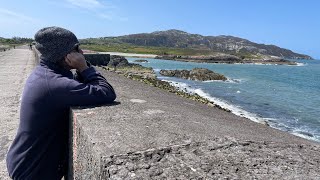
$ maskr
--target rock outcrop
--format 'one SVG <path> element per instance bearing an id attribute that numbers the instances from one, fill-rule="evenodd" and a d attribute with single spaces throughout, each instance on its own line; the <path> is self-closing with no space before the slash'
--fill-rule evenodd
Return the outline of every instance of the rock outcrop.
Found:
<path id="1" fill-rule="evenodd" d="M 160 74 L 164 76 L 175 77 L 186 79 L 199 81 L 216 80 L 222 80 L 224 81 L 228 79 L 223 75 L 219 74 L 207 69 L 203 68 L 195 68 L 191 70 L 162 70 L 161 69 Z"/>
<path id="2" fill-rule="evenodd" d="M 125 57 L 116 55 L 112 55 L 109 63 L 108 66 L 104 67 L 107 70 L 114 69 L 112 70 L 119 74 L 122 74 L 128 77 L 142 78 L 143 79 L 147 78 L 154 79 L 156 78 L 156 74 L 155 73 L 151 67 L 145 67 L 139 64 L 131 63 L 129 63 L 127 59 Z"/>
<path id="3" fill-rule="evenodd" d="M 297 65 L 297 63 L 293 61 L 286 60 L 278 57 L 273 56 L 261 55 L 254 57 L 250 59 L 243 58 L 236 56 L 223 53 L 216 53 L 215 55 L 199 56 L 190 56 L 170 55 L 159 55 L 154 58 L 157 59 L 172 60 L 188 62 L 209 63 L 222 63 L 231 64 L 238 63 L 245 64 L 251 63 L 268 64 L 289 65 Z"/>
<path id="4" fill-rule="evenodd" d="M 136 60 L 134 62 L 147 63 L 148 63 L 148 60 L 140 59 Z"/>
<path id="5" fill-rule="evenodd" d="M 241 59 L 238 57 L 237 56 L 220 53 L 219 54 L 207 56 L 188 56 L 170 55 L 162 55 L 156 56 L 156 59 L 163 59 L 174 60 L 192 62 L 197 62 L 216 63 L 242 63 L 242 59 Z"/>
<path id="6" fill-rule="evenodd" d="M 116 55 L 112 55 L 108 64 L 110 66 L 116 67 L 127 66 L 129 65 L 129 63 L 127 59 L 125 57 Z"/>

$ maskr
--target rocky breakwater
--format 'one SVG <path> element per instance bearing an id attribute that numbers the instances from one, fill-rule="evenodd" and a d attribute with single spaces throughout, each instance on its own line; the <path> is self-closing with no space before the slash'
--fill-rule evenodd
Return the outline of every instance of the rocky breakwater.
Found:
<path id="1" fill-rule="evenodd" d="M 233 64 L 237 63 L 246 64 L 256 63 L 257 64 L 267 64 L 288 65 L 297 65 L 297 63 L 293 61 L 286 60 L 280 57 L 267 55 L 257 54 L 253 54 L 244 56 L 240 55 L 239 56 L 222 53 L 217 53 L 213 55 L 191 56 L 169 55 L 159 55 L 154 58 L 156 59 L 173 60 L 187 62 L 211 63 L 218 63 Z"/>
<path id="2" fill-rule="evenodd" d="M 266 59 L 268 60 L 260 61 L 262 60 L 256 61 L 252 61 L 252 63 L 255 63 L 268 64 L 285 65 L 297 65 L 297 62 L 287 60 L 281 59 Z"/>
<path id="3" fill-rule="evenodd" d="M 195 68 L 191 70 L 162 70 L 161 69 L 160 74 L 164 76 L 175 77 L 191 80 L 201 81 L 216 80 L 220 80 L 224 81 L 228 79 L 223 75 L 219 74 L 207 69 L 203 68 Z"/>
<path id="4" fill-rule="evenodd" d="M 173 60 L 191 62 L 196 62 L 215 63 L 241 63 L 242 61 L 242 59 L 238 57 L 237 56 L 220 53 L 219 53 L 215 55 L 203 56 L 189 56 L 171 55 L 160 55 L 155 57 L 155 59 L 162 59 Z"/>
<path id="5" fill-rule="evenodd" d="M 148 60 L 140 59 L 136 60 L 134 62 L 147 63 L 148 63 Z"/>

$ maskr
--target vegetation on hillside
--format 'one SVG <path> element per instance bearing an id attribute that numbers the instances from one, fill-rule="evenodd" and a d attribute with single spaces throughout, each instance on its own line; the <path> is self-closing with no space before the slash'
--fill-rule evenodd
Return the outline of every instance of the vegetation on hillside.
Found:
<path id="1" fill-rule="evenodd" d="M 204 50 L 185 48 L 176 48 L 164 47 L 144 46 L 138 46 L 127 44 L 85 44 L 81 43 L 81 48 L 95 51 L 106 52 L 121 52 L 128 53 L 147 54 L 166 55 L 170 54 L 181 55 L 208 55 L 213 54 L 215 53 L 209 50 Z"/>
<path id="2" fill-rule="evenodd" d="M 33 42 L 33 39 L 31 38 L 16 37 L 10 38 L 4 38 L 0 37 L 0 44 L 7 45 L 18 45 L 25 44 Z"/>
<path id="3" fill-rule="evenodd" d="M 165 55 L 172 55 L 189 56 L 214 55 L 220 52 L 217 52 L 209 50 L 193 49 L 187 48 L 175 48 L 165 47 L 143 46 L 136 46 L 128 44 L 81 44 L 81 48 L 99 52 L 118 52 L 129 53 L 144 54 Z M 260 59 L 262 55 L 256 55 L 251 53 L 241 52 L 236 52 L 234 53 L 230 53 L 230 55 L 235 55 L 241 58 L 242 59 Z"/>
<path id="4" fill-rule="evenodd" d="M 312 59 L 310 56 L 296 53 L 289 50 L 272 45 L 258 44 L 245 39 L 231 36 L 204 36 L 197 34 L 192 34 L 177 30 L 169 30 L 167 31 L 158 31 L 151 33 L 132 34 L 123 36 L 82 39 L 81 43 L 85 45 L 88 49 L 100 51 L 112 51 L 134 53 L 142 53 L 162 55 L 170 54 L 179 55 L 211 55 L 218 52 L 237 56 L 243 59 L 251 59 L 258 58 L 261 56 L 276 56 L 282 58 L 299 59 L 297 58 Z"/>

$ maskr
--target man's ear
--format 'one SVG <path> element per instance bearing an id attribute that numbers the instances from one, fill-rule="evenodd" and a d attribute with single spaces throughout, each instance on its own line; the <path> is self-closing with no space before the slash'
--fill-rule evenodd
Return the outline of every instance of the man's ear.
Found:
<path id="1" fill-rule="evenodd" d="M 72 67 L 70 59 L 69 59 L 65 56 L 63 61 L 62 64 L 63 62 L 63 67 L 66 69 L 71 70 L 69 69 L 73 69 L 73 67 Z"/>
<path id="2" fill-rule="evenodd" d="M 65 63 L 70 66 L 71 64 L 70 58 L 69 60 L 67 56 L 67 54 L 64 58 Z"/>

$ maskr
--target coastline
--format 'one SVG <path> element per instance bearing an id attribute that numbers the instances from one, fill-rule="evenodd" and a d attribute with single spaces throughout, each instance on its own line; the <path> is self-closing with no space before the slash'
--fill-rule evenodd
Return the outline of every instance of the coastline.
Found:
<path id="1" fill-rule="evenodd" d="M 246 118 L 254 122 L 270 126 L 270 125 L 267 121 L 262 118 L 260 118 L 254 114 L 244 110 L 232 104 L 226 102 L 216 97 L 214 97 L 205 92 L 201 89 L 191 88 L 186 84 L 168 80 L 161 80 L 164 81 L 168 82 L 173 86 L 175 86 L 178 90 L 186 92 L 190 94 L 196 94 L 219 106 L 223 109 L 227 110 L 226 111 L 238 116 Z"/>
<path id="2" fill-rule="evenodd" d="M 143 54 L 129 53 L 113 52 L 97 52 L 100 54 L 106 54 L 115 55 L 127 57 L 143 58 L 154 58 L 158 55 L 152 54 Z"/>
<path id="3" fill-rule="evenodd" d="M 213 97 L 204 92 L 200 89 L 200 95 L 198 91 L 197 96 L 198 97 L 191 97 L 195 94 L 193 93 L 189 93 L 182 90 L 179 91 L 182 93 L 179 93 L 175 92 L 175 94 L 191 99 L 195 100 L 208 105 L 210 106 L 214 106 L 225 111 L 230 112 L 240 117 L 242 117 L 250 120 L 251 121 L 271 127 L 291 134 L 306 139 L 320 143 L 319 139 L 318 139 L 312 134 L 307 131 L 306 131 L 299 129 L 295 129 L 291 131 L 282 128 L 278 125 L 280 124 L 276 122 L 276 118 L 274 118 L 262 117 L 254 113 L 245 110 L 241 107 L 225 102 L 225 101 L 215 97 Z M 157 55 L 141 54 L 128 53 L 108 52 L 101 52 L 102 54 L 121 55 L 126 56 L 124 57 L 143 58 L 155 58 L 153 57 Z M 247 64 L 264 65 L 279 65 L 277 64 L 269 64 L 253 63 L 249 63 Z M 296 65 L 292 65 L 294 66 L 302 66 L 300 62 Z M 175 86 L 174 82 L 171 86 Z M 185 93 L 187 93 L 190 95 L 185 95 Z M 150 83 L 151 82 L 147 82 L 147 84 Z M 168 90 L 171 91 L 173 90 Z"/>
<path id="4" fill-rule="evenodd" d="M 193 88 L 191 87 L 187 84 L 178 82 L 171 80 L 162 79 L 162 80 L 157 77 L 159 80 L 163 81 L 168 82 L 173 86 L 177 88 L 177 90 L 187 93 L 191 95 L 195 95 L 195 94 L 203 98 L 208 100 L 208 101 L 221 109 L 231 113 L 237 116 L 245 118 L 251 121 L 271 127 L 294 135 L 299 137 L 313 141 L 320 143 L 320 141 L 314 137 L 314 136 L 307 132 L 301 131 L 296 131 L 292 132 L 286 131 L 277 127 L 277 124 L 273 119 L 260 117 L 256 114 L 245 110 L 241 107 L 229 103 L 223 100 L 208 94 L 206 92 L 199 88 Z"/>
<path id="5" fill-rule="evenodd" d="M 162 81 L 164 81 L 168 82 L 173 86 L 174 86 L 179 90 L 190 94 L 194 94 L 198 95 L 203 98 L 206 99 L 217 107 L 240 117 L 242 117 L 254 122 L 268 126 L 291 134 L 302 138 L 310 140 L 315 142 L 320 143 L 320 140 L 318 139 L 312 134 L 308 132 L 303 130 L 297 129 L 290 131 L 285 130 L 280 128 L 276 118 L 268 118 L 262 117 L 255 113 L 245 110 L 240 106 L 233 104 L 219 98 L 213 96 L 209 94 L 202 89 L 200 88 L 196 88 L 192 87 L 188 84 L 183 83 L 172 80 L 162 79 Z"/>
<path id="6" fill-rule="evenodd" d="M 297 62 L 293 61 L 286 60 L 282 58 L 275 56 L 269 56 L 265 55 L 260 58 L 249 58 L 251 59 L 245 58 L 241 58 L 237 56 L 233 55 L 226 54 L 220 53 L 215 54 L 217 55 L 196 56 L 188 56 L 168 55 L 160 55 L 154 58 L 156 59 L 169 60 L 187 62 L 205 63 L 228 64 L 266 64 L 287 65 L 297 65 Z"/>
<path id="7" fill-rule="evenodd" d="M 210 56 L 206 57 L 206 56 L 201 59 L 194 59 L 191 57 L 190 59 L 176 58 L 166 59 L 165 57 L 169 57 L 167 56 L 162 56 L 164 57 L 155 54 L 142 54 L 132 53 L 112 52 L 97 52 L 95 53 L 104 54 L 116 55 L 120 56 L 138 58 L 149 58 L 165 60 L 169 60 L 185 62 L 206 63 L 230 64 L 251 64 L 272 65 L 291 65 L 295 66 L 298 65 L 299 67 L 299 63 L 296 62 L 283 59 L 262 59 L 246 60 L 242 60 L 235 58 L 232 55 L 232 61 L 228 60 L 229 56 L 225 57 L 227 60 L 216 59 L 218 61 L 210 60 Z M 198 55 L 194 57 L 198 58 Z"/>
<path id="8" fill-rule="evenodd" d="M 145 83 L 165 90 L 183 97 L 197 101 L 212 107 L 215 107 L 222 110 L 233 114 L 239 117 L 247 119 L 256 123 L 262 124 L 270 127 L 299 137 L 319 143 L 319 140 L 310 135 L 308 132 L 299 131 L 289 132 L 277 127 L 277 124 L 273 119 L 260 117 L 254 113 L 245 110 L 235 105 L 226 102 L 218 98 L 212 96 L 205 92 L 201 89 L 192 88 L 186 84 L 187 85 L 182 85 L 182 84 L 171 80 L 167 80 L 156 76 L 157 81 L 144 78 L 138 72 L 139 76 L 133 72 L 130 72 L 128 77 L 126 74 L 127 72 L 122 74 L 129 79 L 137 80 Z M 174 89 L 166 87 L 169 85 L 159 85 L 158 81 L 163 81 L 169 83 Z"/>
<path id="9" fill-rule="evenodd" d="M 248 140 L 249 139 L 262 140 L 270 142 L 275 141 L 275 142 L 292 143 L 298 141 L 303 144 L 310 144 L 319 145 L 319 142 L 297 136 L 288 132 L 277 129 L 266 125 L 262 123 L 258 123 L 247 118 L 242 116 L 239 116 L 215 104 L 206 104 L 207 101 L 201 102 L 196 99 L 192 98 L 187 98 L 182 94 L 177 93 L 166 90 L 167 89 L 160 88 L 141 78 L 136 78 L 134 75 L 133 78 L 129 78 L 118 73 L 101 68 L 109 78 L 111 82 L 116 81 L 125 81 L 126 87 L 132 88 L 130 84 L 135 84 L 134 86 L 135 92 L 134 96 L 140 94 L 149 100 L 157 102 L 163 102 L 163 94 L 167 94 L 164 96 L 169 96 L 170 102 L 166 101 L 165 103 L 169 106 L 163 106 L 163 108 L 180 109 L 180 108 L 185 109 L 187 105 L 196 104 L 191 106 L 194 108 L 186 110 L 194 112 L 199 116 L 202 116 L 206 114 L 214 114 L 214 116 L 209 115 L 208 120 L 214 124 L 209 126 L 216 125 L 220 126 L 215 128 L 227 129 L 229 130 L 236 126 L 235 131 L 230 134 L 221 134 L 217 132 L 210 132 L 217 136 L 226 136 L 240 138 L 240 140 L 242 136 L 241 132 L 246 134 L 244 139 Z M 267 134 L 261 134 L 260 130 L 267 131 Z M 145 94 L 145 92 L 149 92 L 156 93 L 153 95 L 149 94 Z M 126 94 L 131 92 L 128 89 L 125 93 Z M 283 134 L 279 137 L 277 133 Z M 118 87 L 123 91 L 123 87 Z M 237 131 L 241 131 L 240 135 Z M 243 128 L 239 129 L 240 125 Z M 201 100 L 202 97 L 199 96 Z"/>
<path id="10" fill-rule="evenodd" d="M 243 108 L 227 102 L 211 95 L 205 92 L 201 89 L 190 88 L 187 84 L 179 83 L 174 81 L 166 80 L 161 80 L 164 81 L 168 82 L 173 86 L 174 86 L 179 90 L 190 94 L 191 95 L 195 94 L 198 95 L 203 98 L 206 99 L 220 109 L 233 114 L 240 117 L 245 118 L 256 123 L 262 124 L 278 130 L 283 131 L 296 136 L 309 140 L 319 143 L 320 143 L 318 139 L 314 138 L 314 136 L 307 132 L 302 131 L 298 131 L 292 132 L 286 131 L 277 127 L 277 123 L 272 120 L 274 119 L 260 117 L 256 114 L 245 110 Z"/>

